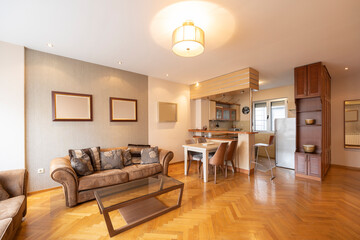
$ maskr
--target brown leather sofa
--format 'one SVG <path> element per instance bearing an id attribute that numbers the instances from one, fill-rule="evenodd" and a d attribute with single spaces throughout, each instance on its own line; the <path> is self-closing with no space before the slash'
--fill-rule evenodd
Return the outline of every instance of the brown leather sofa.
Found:
<path id="1" fill-rule="evenodd" d="M 71 166 L 69 156 L 52 159 L 50 166 L 50 174 L 52 179 L 58 183 L 62 184 L 64 192 L 67 207 L 72 207 L 80 203 L 94 199 L 94 191 L 108 186 L 122 184 L 134 180 L 143 178 L 160 173 L 167 175 L 169 163 L 173 158 L 173 152 L 162 149 L 159 149 L 159 155 L 160 163 L 147 164 L 143 165 L 134 165 L 128 166 L 122 169 L 114 169 L 98 171 L 90 175 L 79 177 Z M 128 147 L 119 147 L 115 148 L 101 149 L 101 151 L 108 151 L 116 149 L 125 149 Z"/>
<path id="2" fill-rule="evenodd" d="M 0 171 L 0 182 L 5 190 L 11 196 L 8 199 L 0 201 L 0 240 L 6 240 L 13 239 L 22 221 L 22 218 L 25 217 L 27 209 L 27 190 L 28 174 L 25 169 L 20 169 L 17 170 Z"/>

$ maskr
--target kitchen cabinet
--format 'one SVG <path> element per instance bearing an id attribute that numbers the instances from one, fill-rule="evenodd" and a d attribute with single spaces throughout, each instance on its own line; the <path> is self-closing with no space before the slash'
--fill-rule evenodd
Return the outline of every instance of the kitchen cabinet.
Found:
<path id="1" fill-rule="evenodd" d="M 325 66 L 321 62 L 295 68 L 294 70 L 295 84 L 296 124 L 296 142 L 295 165 L 296 177 L 305 177 L 321 181 L 325 176 L 331 164 L 331 112 L 331 88 L 331 78 Z M 303 145 L 315 145 L 315 152 L 310 154 L 304 152 Z M 312 125 L 306 125 L 305 119 L 314 119 L 315 123 Z"/>
<path id="2" fill-rule="evenodd" d="M 216 106 L 216 102 L 214 101 L 210 101 L 209 104 L 209 120 L 215 120 L 217 119 L 216 114 L 217 116 L 216 112 L 217 114 Z"/>
<path id="3" fill-rule="evenodd" d="M 295 84 L 294 89 L 295 87 L 295 98 L 316 97 L 321 96 L 322 92 L 322 76 L 323 66 L 321 62 L 295 68 L 294 72 Z"/>
<path id="4" fill-rule="evenodd" d="M 230 109 L 228 108 L 223 108 L 223 113 L 222 111 L 223 117 L 222 115 L 222 120 L 230 120 Z"/>
<path id="5" fill-rule="evenodd" d="M 223 109 L 219 107 L 216 107 L 216 120 L 222 120 L 223 116 Z"/>
<path id="6" fill-rule="evenodd" d="M 237 117 L 237 113 L 236 109 L 220 107 L 216 107 L 216 120 L 231 121 L 236 121 Z"/>
<path id="7" fill-rule="evenodd" d="M 295 155 L 295 169 L 296 175 L 300 175 L 298 174 L 320 178 L 321 176 L 321 156 L 320 154 L 316 154 L 298 153 L 298 151 Z"/>

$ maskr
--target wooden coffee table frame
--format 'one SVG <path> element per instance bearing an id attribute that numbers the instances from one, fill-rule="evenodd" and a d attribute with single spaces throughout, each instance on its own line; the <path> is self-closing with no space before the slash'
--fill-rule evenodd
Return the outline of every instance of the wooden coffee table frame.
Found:
<path id="1" fill-rule="evenodd" d="M 101 198 L 96 190 L 94 194 L 98 204 L 99 209 L 101 214 L 103 214 L 110 237 L 112 237 L 118 234 L 136 226 L 153 219 L 168 212 L 180 207 L 181 205 L 184 183 L 157 191 L 143 196 L 128 200 L 124 202 L 113 205 L 109 207 L 103 207 L 102 203 Z M 111 219 L 109 215 L 109 212 L 113 211 L 129 206 L 133 205 L 140 202 L 163 194 L 172 191 L 176 190 L 180 188 L 177 204 L 173 206 L 164 208 L 160 210 L 157 210 L 149 214 L 144 216 L 140 210 L 137 214 L 136 220 L 126 225 L 116 229 L 114 229 Z M 162 186 L 159 187 L 162 188 Z"/>

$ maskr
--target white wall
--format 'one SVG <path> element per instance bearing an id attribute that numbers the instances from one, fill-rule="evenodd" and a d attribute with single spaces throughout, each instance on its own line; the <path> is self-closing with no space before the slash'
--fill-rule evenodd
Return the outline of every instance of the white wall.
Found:
<path id="1" fill-rule="evenodd" d="M 0 120 L 0 132 L 1 136 L 0 141 L 0 147 L 1 157 L 0 170 L 7 170 L 12 169 L 25 168 L 25 126 L 24 103 L 24 47 L 11 44 L 0 41 Z"/>
<path id="2" fill-rule="evenodd" d="M 148 128 L 149 144 L 163 148 L 174 152 L 174 158 L 171 163 L 183 161 L 183 150 L 182 145 L 185 144 L 185 140 L 190 137 L 188 130 L 191 124 L 190 115 L 190 93 L 189 86 L 160 79 L 149 77 L 148 80 Z M 178 118 L 177 122 L 158 122 L 158 101 L 165 102 L 177 103 L 178 111 Z"/>
<path id="3" fill-rule="evenodd" d="M 352 75 L 348 77 L 341 79 L 332 79 L 331 82 L 331 158 L 332 164 L 334 164 L 360 168 L 360 149 L 344 149 L 344 100 L 360 99 L 360 75 L 356 76 Z M 349 74 L 351 73 L 349 69 Z"/>

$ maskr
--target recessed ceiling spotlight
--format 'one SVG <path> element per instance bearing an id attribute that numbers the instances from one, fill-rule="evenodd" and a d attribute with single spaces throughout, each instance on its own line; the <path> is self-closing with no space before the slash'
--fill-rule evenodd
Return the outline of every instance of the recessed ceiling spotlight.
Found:
<path id="1" fill-rule="evenodd" d="M 122 61 L 119 61 L 118 64 L 121 65 L 122 63 Z"/>
<path id="2" fill-rule="evenodd" d="M 53 48 L 54 47 L 52 43 L 47 43 L 47 46 L 51 48 Z"/>
<path id="3" fill-rule="evenodd" d="M 170 76 L 168 75 L 170 74 L 166 74 L 166 77 Z"/>
<path id="4" fill-rule="evenodd" d="M 347 67 L 345 67 L 346 72 L 349 68 Z"/>
<path id="5" fill-rule="evenodd" d="M 199 86 L 199 82 L 196 82 L 195 86 L 196 85 L 197 88 Z"/>

